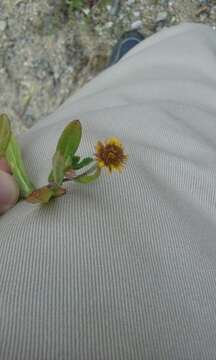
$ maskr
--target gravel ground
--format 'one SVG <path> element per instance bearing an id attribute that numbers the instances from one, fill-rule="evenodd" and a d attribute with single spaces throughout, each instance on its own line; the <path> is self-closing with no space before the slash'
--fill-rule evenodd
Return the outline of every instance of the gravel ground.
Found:
<path id="1" fill-rule="evenodd" d="M 111 52 L 112 48 L 123 32 L 132 29 L 137 29 L 147 37 L 163 29 L 186 21 L 191 22 L 208 24 L 216 30 L 216 0 L 129 0 L 102 0 L 92 9 L 85 7 L 79 12 L 73 12 L 64 0 L 1 0 L 0 5 L 0 105 L 1 113 L 7 113 L 11 120 L 14 132 L 18 134 L 25 131 L 38 121 L 43 121 L 44 117 L 52 112 L 79 88 L 104 69 Z"/>

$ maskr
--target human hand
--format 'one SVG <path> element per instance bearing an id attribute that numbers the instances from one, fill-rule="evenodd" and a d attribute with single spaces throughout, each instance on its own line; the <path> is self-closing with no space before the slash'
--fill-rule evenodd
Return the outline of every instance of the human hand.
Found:
<path id="1" fill-rule="evenodd" d="M 18 186 L 14 178 L 11 174 L 11 171 L 8 165 L 6 160 L 2 159 L 0 159 L 0 215 L 1 215 L 15 205 L 18 200 L 20 191 Z"/>

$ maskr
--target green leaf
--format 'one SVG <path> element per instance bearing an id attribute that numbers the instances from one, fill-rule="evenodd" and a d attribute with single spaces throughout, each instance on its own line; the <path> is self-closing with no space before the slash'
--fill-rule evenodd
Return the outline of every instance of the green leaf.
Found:
<path id="1" fill-rule="evenodd" d="M 48 177 L 48 182 L 50 183 L 54 182 L 53 171 L 52 169 Z"/>
<path id="2" fill-rule="evenodd" d="M 6 114 L 1 114 L 0 117 L 0 158 L 4 156 L 11 137 L 11 127 L 9 119 Z"/>
<path id="3" fill-rule="evenodd" d="M 55 166 L 59 167 L 58 171 L 57 169 L 53 167 L 48 177 L 48 181 L 51 183 L 56 181 L 54 177 L 54 171 L 56 177 L 56 171 L 59 173 L 58 184 L 60 184 L 59 182 L 61 181 L 60 168 L 62 168 L 62 160 L 60 160 L 60 155 L 61 157 L 62 155 L 64 163 L 64 167 L 63 171 L 65 171 L 72 167 L 72 162 L 73 156 L 75 153 L 80 143 L 81 139 L 82 130 L 80 121 L 78 120 L 71 121 L 65 128 L 62 133 L 57 144 L 56 151 L 53 157 L 53 166 Z M 75 161 L 77 162 L 77 157 L 75 157 Z M 57 166 L 56 164 L 56 160 L 58 164 Z M 61 161 L 61 166 L 60 164 Z"/>
<path id="4" fill-rule="evenodd" d="M 100 176 L 101 170 L 98 166 L 96 169 L 96 172 L 92 175 L 87 175 L 93 170 L 91 169 L 84 174 L 81 175 L 75 178 L 72 179 L 76 182 L 78 182 L 84 184 L 88 184 L 93 182 Z"/>
<path id="5" fill-rule="evenodd" d="M 75 165 L 76 167 L 76 165 L 79 161 L 80 160 L 80 156 L 72 156 L 72 165 L 73 169 Z"/>
<path id="6" fill-rule="evenodd" d="M 12 133 L 10 139 L 5 155 L 6 159 L 17 182 L 20 189 L 21 196 L 25 197 L 29 195 L 34 189 L 35 191 L 35 187 L 31 182 L 27 174 L 23 163 L 20 146 L 19 145 L 16 140 L 15 136 Z"/>
<path id="7" fill-rule="evenodd" d="M 53 179 L 56 185 L 57 184 L 59 187 L 62 183 L 64 178 L 64 169 L 65 167 L 64 158 L 58 150 L 53 157 Z"/>
<path id="8" fill-rule="evenodd" d="M 70 5 L 68 6 L 75 10 L 80 10 L 84 5 L 84 0 L 65 0 L 67 5 Z"/>
<path id="9" fill-rule="evenodd" d="M 74 170 L 78 170 L 84 167 L 85 166 L 89 165 L 90 163 L 94 161 L 94 159 L 90 158 L 85 158 L 78 164 L 79 159 L 80 161 L 80 156 L 73 156 L 72 159 L 72 163 L 71 167 L 67 168 L 68 169 L 64 170 L 64 175 L 66 176 L 67 171 Z M 49 183 L 53 183 L 55 180 L 54 181 L 53 171 L 51 171 L 49 176 L 48 179 Z M 59 185 L 61 185 L 60 183 Z"/>
<path id="10" fill-rule="evenodd" d="M 79 146 L 81 139 L 82 131 L 81 124 L 79 120 L 75 120 L 71 122 L 70 122 L 63 131 L 62 135 L 61 135 L 57 145 L 56 151 L 59 151 L 62 156 L 63 154 L 65 165 L 65 169 L 69 167 L 71 167 L 71 159 L 72 157 L 75 153 Z"/>
<path id="11" fill-rule="evenodd" d="M 81 124 L 79 120 L 74 120 L 67 125 L 63 131 L 61 135 L 57 144 L 56 151 L 53 157 L 52 164 L 53 162 L 53 167 L 48 177 L 49 183 L 55 182 L 60 185 L 62 182 L 62 167 L 64 172 L 72 167 L 72 159 L 75 158 L 74 161 L 77 162 L 79 157 L 75 157 L 74 155 L 76 151 L 79 146 L 81 139 L 82 131 Z M 62 166 L 64 161 L 64 167 Z"/>
<path id="12" fill-rule="evenodd" d="M 88 165 L 95 160 L 89 157 L 88 158 L 84 158 L 80 163 L 74 165 L 73 168 L 77 170 L 83 168 L 83 167 Z"/>

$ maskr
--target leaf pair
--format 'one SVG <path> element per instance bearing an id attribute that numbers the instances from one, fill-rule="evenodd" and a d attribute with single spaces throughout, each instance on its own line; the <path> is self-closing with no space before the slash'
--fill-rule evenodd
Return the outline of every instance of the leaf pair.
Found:
<path id="1" fill-rule="evenodd" d="M 67 172 L 71 172 L 71 174 L 74 174 L 74 170 L 78 170 L 89 164 L 94 161 L 92 158 L 88 157 L 80 161 L 80 156 L 74 156 L 79 146 L 81 139 L 82 131 L 81 124 L 79 120 L 74 120 L 67 125 L 62 134 L 58 142 L 55 154 L 54 154 L 52 162 L 53 166 L 52 170 L 48 178 L 48 181 L 53 184 L 53 183 L 59 186 L 63 183 L 64 177 Z M 90 169 L 85 173 L 76 177 L 71 177 L 71 180 L 85 184 L 95 181 L 100 174 L 100 170 L 95 167 Z M 95 175 L 89 175 L 95 168 L 96 170 Z"/>
<path id="2" fill-rule="evenodd" d="M 67 125 L 64 130 L 58 142 L 55 153 L 52 160 L 52 170 L 48 178 L 48 181 L 54 183 L 59 186 L 63 183 L 64 175 L 66 171 L 72 168 L 72 158 L 79 146 L 81 139 L 82 131 L 81 124 L 79 120 L 74 120 Z"/>
<path id="3" fill-rule="evenodd" d="M 89 157 L 85 158 L 80 162 L 79 163 L 80 157 L 78 156 L 73 156 L 72 159 L 72 167 L 74 170 L 78 170 L 88 165 L 95 160 L 93 160 L 93 159 Z"/>

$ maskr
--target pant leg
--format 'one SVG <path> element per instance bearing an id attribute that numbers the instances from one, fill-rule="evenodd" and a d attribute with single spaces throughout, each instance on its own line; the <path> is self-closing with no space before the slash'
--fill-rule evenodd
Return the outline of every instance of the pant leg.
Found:
<path id="1" fill-rule="evenodd" d="M 83 185 L 70 182 L 65 183 L 67 194 L 43 206 L 20 202 L 0 219 L 0 360 L 144 360 L 215 359 L 216 347 L 215 331 L 216 325 L 216 244 L 215 240 L 216 220 L 216 155 L 215 89 L 216 85 L 216 43 L 215 32 L 208 26 L 196 24 L 183 24 L 162 31 L 147 39 L 113 67 L 105 71 L 89 83 L 55 112 L 18 138 L 22 147 L 25 164 L 31 179 L 38 187 L 46 184 L 52 157 L 60 134 L 70 120 L 80 118 L 83 130 L 83 136 L 77 153 L 83 157 L 93 154 L 95 142 L 114 135 L 121 140 L 129 157 L 125 171 L 110 177 L 104 172 L 95 184 Z"/>

